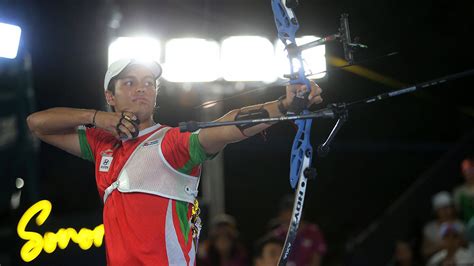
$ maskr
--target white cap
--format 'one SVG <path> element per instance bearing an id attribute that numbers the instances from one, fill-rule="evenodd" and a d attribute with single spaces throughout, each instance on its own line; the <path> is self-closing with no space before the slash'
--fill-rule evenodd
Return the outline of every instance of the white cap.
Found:
<path id="1" fill-rule="evenodd" d="M 131 65 L 139 65 L 147 67 L 152 73 L 157 80 L 161 76 L 162 72 L 162 68 L 160 64 L 155 61 L 145 61 L 133 59 L 120 59 L 111 64 L 108 69 L 105 76 L 104 83 L 104 89 L 107 90 L 107 88 L 111 80 L 118 75 L 127 67 Z"/>
<path id="2" fill-rule="evenodd" d="M 452 199 L 450 193 L 445 191 L 441 191 L 433 196 L 432 199 L 433 209 L 436 210 L 443 207 L 447 207 L 452 205 Z"/>

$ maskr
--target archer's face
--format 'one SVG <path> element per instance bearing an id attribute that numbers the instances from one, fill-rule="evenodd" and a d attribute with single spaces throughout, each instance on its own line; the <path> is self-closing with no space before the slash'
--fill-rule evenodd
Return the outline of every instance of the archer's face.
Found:
<path id="1" fill-rule="evenodd" d="M 115 85 L 115 92 L 112 96 L 110 91 L 109 93 L 108 100 L 109 104 L 115 108 L 116 112 L 120 112 L 127 111 L 135 113 L 139 118 L 142 121 L 151 117 L 153 113 L 156 103 L 157 90 L 156 81 L 150 70 L 143 66 L 136 65 L 128 68 L 120 75 Z"/>

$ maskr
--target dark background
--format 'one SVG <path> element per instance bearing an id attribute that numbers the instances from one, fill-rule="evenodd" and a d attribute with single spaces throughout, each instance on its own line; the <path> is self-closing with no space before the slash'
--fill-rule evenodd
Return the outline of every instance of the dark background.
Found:
<path id="1" fill-rule="evenodd" d="M 474 112 L 472 88 L 472 76 L 423 91 L 355 109 L 350 113 L 349 120 L 338 135 L 330 155 L 323 159 L 315 158 L 313 163 L 318 169 L 319 176 L 308 188 L 305 210 L 306 219 L 319 224 L 327 239 L 329 252 L 323 264 L 332 265 L 359 263 L 378 265 L 389 260 L 393 240 L 399 237 L 416 237 L 422 225 L 431 215 L 430 196 L 441 189 L 449 190 L 462 181 L 458 165 L 463 156 L 472 152 Z M 19 59 L 30 53 L 32 65 L 31 84 L 34 92 L 28 111 L 42 110 L 59 106 L 104 109 L 103 78 L 107 65 L 108 41 L 115 36 L 144 33 L 162 40 L 191 36 L 220 40 L 229 35 L 263 35 L 272 40 L 277 38 L 269 1 L 240 0 L 120 1 L 67 1 L 0 1 L 0 21 L 20 25 L 23 30 Z M 301 26 L 299 35 L 328 35 L 336 32 L 341 12 L 350 13 L 351 32 L 370 48 L 358 54 L 357 59 L 373 58 L 392 52 L 399 52 L 394 56 L 365 62 L 363 66 L 407 84 L 412 84 L 474 67 L 471 37 L 473 31 L 474 1 L 384 0 L 342 1 L 304 0 L 296 10 Z M 267 221 L 276 214 L 278 199 L 291 191 L 288 182 L 289 158 L 294 129 L 288 122 L 269 128 L 267 139 L 256 137 L 228 146 L 224 152 L 226 211 L 237 218 L 244 242 L 250 247 L 255 239 L 263 235 Z M 49 199 L 53 204 L 52 214 L 38 232 L 55 231 L 61 227 L 92 228 L 101 223 L 101 203 L 96 191 L 92 165 L 46 144 L 41 143 L 36 153 L 27 154 L 35 160 L 37 179 L 26 182 L 22 203 L 17 211 L 2 210 L 2 251 L 0 265 L 19 264 L 19 250 L 24 241 L 19 239 L 14 230 L 21 213 L 39 199 Z M 178 122 L 198 119 L 199 112 L 192 108 L 201 103 L 208 92 L 205 84 L 195 84 L 190 91 L 182 90 L 182 84 L 165 83 L 158 99 L 157 122 L 176 126 Z M 352 101 L 394 89 L 348 72 L 340 70 L 331 72 L 319 84 L 324 90 L 323 97 L 326 103 Z M 103 249 L 93 249 L 83 252 L 72 242 L 66 250 L 47 254 L 43 253 L 34 261 L 39 265 L 105 264 Z M 222 115 L 229 110 L 243 106 L 276 99 L 284 92 L 283 87 L 272 87 L 261 92 L 223 103 Z M 314 146 L 323 142 L 334 122 L 316 120 L 313 127 L 312 142 Z M 123 16 L 120 28 L 113 33 L 108 26 L 114 5 L 119 8 Z M 376 220 L 382 224 L 370 237 L 355 245 L 354 239 Z M 327 55 L 343 57 L 340 44 L 326 45 Z M 386 209 L 398 202 L 396 210 L 411 210 L 396 217 Z M 10 186 L 14 178 L 11 169 L 0 174 Z M 21 153 L 10 156 L 5 156 L 4 164 L 24 157 Z M 0 66 L 5 69 L 13 62 L 1 59 Z M 8 195 L 13 191 L 6 185 L 2 193 Z M 0 72 L 2 80 L 9 80 L 4 72 Z M 404 192 L 412 196 L 400 200 Z M 406 192 L 414 184 L 418 189 Z"/>

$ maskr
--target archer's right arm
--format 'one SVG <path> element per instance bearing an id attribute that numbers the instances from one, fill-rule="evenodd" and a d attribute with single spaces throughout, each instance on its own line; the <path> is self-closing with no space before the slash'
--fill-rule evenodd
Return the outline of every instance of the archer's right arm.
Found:
<path id="1" fill-rule="evenodd" d="M 116 129 L 117 124 L 121 124 L 120 130 L 130 138 L 132 138 L 132 133 L 135 129 L 133 124 L 125 119 L 121 122 L 122 113 L 97 111 L 96 110 L 67 108 L 62 107 L 60 108 L 54 108 L 34 113 L 30 115 L 27 119 L 28 126 L 35 136 L 48 143 L 76 156 L 81 157 L 81 151 L 79 137 L 77 131 L 78 126 L 89 124 L 95 124 L 96 127 L 107 131 L 118 139 L 120 138 Z M 123 113 L 136 120 L 135 114 L 128 112 Z"/>
<path id="2" fill-rule="evenodd" d="M 77 128 L 78 126 L 92 123 L 95 110 L 67 108 L 54 108 L 37 112 L 28 116 L 27 121 L 28 126 L 32 133 L 43 141 L 61 149 L 76 156 L 81 156 L 81 152 Z"/>

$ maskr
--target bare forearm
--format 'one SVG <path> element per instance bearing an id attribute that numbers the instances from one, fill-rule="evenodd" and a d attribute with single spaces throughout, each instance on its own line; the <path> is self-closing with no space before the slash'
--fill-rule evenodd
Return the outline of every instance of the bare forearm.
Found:
<path id="1" fill-rule="evenodd" d="M 244 129 L 233 126 L 210 128 L 203 129 L 199 134 L 199 140 L 205 151 L 209 153 L 214 153 L 218 152 L 225 147 L 226 144 L 240 141 L 250 136 L 252 136 L 264 130 L 272 125 L 271 123 L 264 123 L 253 126 Z M 283 115 L 278 106 L 279 101 L 272 101 L 264 104 L 245 107 L 238 110 L 233 110 L 216 121 L 236 121 L 236 116 L 239 112 L 250 113 L 247 111 L 258 111 L 258 109 L 263 108 L 267 111 L 270 117 L 277 117 Z M 297 93 L 307 93 L 306 86 L 301 84 L 296 85 L 290 85 L 286 87 L 286 98 L 281 101 L 283 109 L 288 109 Z M 313 104 L 322 102 L 320 95 L 323 90 L 313 82 L 311 82 L 311 91 L 308 96 L 308 107 Z"/>
<path id="2" fill-rule="evenodd" d="M 199 135 L 200 142 L 208 153 L 214 153 L 220 151 L 227 144 L 237 142 L 254 135 L 270 127 L 273 124 L 267 123 L 261 123 L 242 130 L 235 126 L 229 126 L 202 129 Z M 255 110 L 263 108 L 267 111 L 270 117 L 275 117 L 283 115 L 279 110 L 277 101 L 273 101 L 262 104 L 244 107 L 240 109 L 231 111 L 216 121 L 234 121 L 238 112 L 245 112 L 251 110 Z"/>
<path id="3" fill-rule="evenodd" d="M 38 112 L 32 114 L 28 116 L 27 121 L 29 127 L 31 131 L 37 135 L 44 135 L 59 134 L 74 131 L 77 126 L 92 123 L 93 116 L 95 112 L 95 110 L 68 108 L 61 107 L 57 108 L 53 108 Z"/>
<path id="4" fill-rule="evenodd" d="M 235 131 L 236 141 L 239 141 L 247 137 L 255 135 L 266 129 L 275 123 L 261 123 L 246 129 L 241 132 L 237 127 L 235 127 L 231 128 Z M 241 109 L 240 110 L 244 112 L 247 110 L 254 110 L 258 109 L 263 108 L 268 112 L 270 118 L 271 117 L 277 117 L 283 115 L 279 110 L 278 107 L 278 101 L 273 101 L 262 104 L 245 107 Z M 239 111 L 237 110 L 236 114 Z M 235 117 L 234 115 L 234 119 L 235 121 Z"/>

